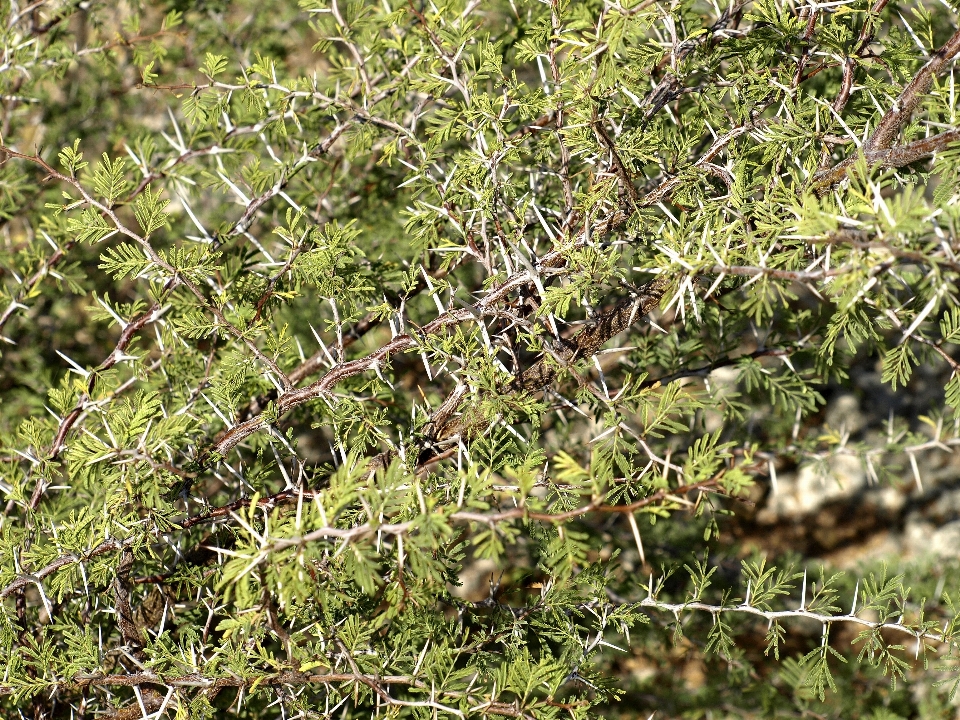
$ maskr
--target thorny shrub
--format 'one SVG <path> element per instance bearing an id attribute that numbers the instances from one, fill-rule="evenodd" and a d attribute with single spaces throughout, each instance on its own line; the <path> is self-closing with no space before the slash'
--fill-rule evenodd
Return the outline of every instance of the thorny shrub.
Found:
<path id="1" fill-rule="evenodd" d="M 959 677 L 958 574 L 874 568 L 840 576 L 797 554 L 766 557 L 738 540 L 735 518 L 776 493 L 776 472 L 846 453 L 859 459 L 872 481 L 922 493 L 921 458 L 959 446 L 960 132 L 954 62 L 960 49 L 957 1 L 458 0 L 128 2 L 0 2 L 0 334 L 0 488 L 6 506 L 0 520 L 0 712 L 6 718 L 451 717 L 948 716 Z M 849 385 L 851 368 L 878 363 L 894 396 L 910 395 L 917 371 L 939 384 L 925 417 L 896 410 L 862 440 L 823 424 L 824 392 Z"/>

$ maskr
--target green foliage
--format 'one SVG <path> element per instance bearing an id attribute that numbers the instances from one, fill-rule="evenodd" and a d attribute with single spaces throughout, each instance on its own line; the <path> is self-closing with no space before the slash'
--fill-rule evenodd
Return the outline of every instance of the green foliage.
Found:
<path id="1" fill-rule="evenodd" d="M 960 46 L 956 3 L 612 1 L 281 2 L 53 2 L 0 4 L 0 494 L 0 716 L 209 718 L 670 717 L 948 717 L 960 682 L 959 567 L 891 557 L 834 570 L 806 535 L 831 525 L 808 495 L 786 519 L 776 474 L 818 478 L 831 493 L 847 460 L 893 496 L 932 502 L 925 461 L 960 448 L 960 306 L 957 297 L 960 172 L 954 61 Z M 856 428 L 832 419 L 829 402 L 866 386 L 881 409 Z M 849 539 L 862 525 L 859 508 L 835 533 Z"/>

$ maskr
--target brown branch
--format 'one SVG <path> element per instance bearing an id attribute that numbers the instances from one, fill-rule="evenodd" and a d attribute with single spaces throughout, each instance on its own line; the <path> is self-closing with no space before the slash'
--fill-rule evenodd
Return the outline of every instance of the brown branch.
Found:
<path id="1" fill-rule="evenodd" d="M 148 324 L 157 320 L 162 313 L 162 308 L 159 302 L 155 302 L 152 306 L 125 325 L 115 346 L 108 357 L 94 370 L 90 372 L 84 397 L 80 399 L 75 407 L 61 423 L 50 449 L 50 459 L 56 458 L 63 449 L 63 444 L 65 437 L 82 410 L 86 400 L 92 395 L 96 385 L 98 375 L 111 368 L 124 357 L 125 352 L 129 347 L 139 331 Z"/>
<path id="2" fill-rule="evenodd" d="M 519 372 L 512 380 L 494 391 L 500 396 L 525 392 L 538 392 L 552 384 L 562 369 L 568 369 L 578 359 L 592 357 L 608 341 L 644 317 L 658 305 L 668 284 L 664 278 L 658 278 L 643 288 L 641 292 L 623 299 L 610 310 L 601 314 L 589 325 L 568 340 L 562 340 L 557 347 L 544 354 L 529 367 Z M 417 472 L 453 454 L 460 441 L 474 438 L 487 430 L 492 421 L 476 412 L 476 403 L 472 402 L 469 410 L 461 414 L 455 414 L 466 393 L 466 385 L 458 385 L 422 428 L 416 462 Z M 375 456 L 368 466 L 371 473 L 388 466 L 395 456 L 395 452 L 391 450 Z"/>
<path id="3" fill-rule="evenodd" d="M 174 676 L 161 676 L 151 672 L 106 675 L 102 674 L 77 674 L 71 680 L 60 683 L 60 688 L 115 687 L 136 687 L 146 685 L 179 688 L 194 688 L 211 689 L 249 687 L 255 683 L 260 686 L 319 684 L 328 685 L 338 683 L 377 681 L 385 685 L 415 685 L 419 682 L 410 676 L 402 675 L 363 675 L 362 678 L 352 673 L 306 673 L 295 671 L 286 671 L 277 673 L 245 678 L 235 675 L 226 677 L 210 678 L 197 673 Z M 13 693 L 13 689 L 0 686 L 0 695 Z"/>
<path id="4" fill-rule="evenodd" d="M 684 40 L 661 59 L 656 68 L 658 71 L 668 65 L 675 69 L 677 64 L 690 55 L 701 45 L 712 42 L 716 35 L 738 25 L 741 11 L 746 2 L 735 1 L 725 8 L 715 22 L 706 31 L 693 38 Z M 664 76 L 656 86 L 650 90 L 640 104 L 640 108 L 644 110 L 644 126 L 657 112 L 685 92 L 683 84 L 671 69 Z"/>
<path id="5" fill-rule="evenodd" d="M 845 59 L 843 67 L 843 73 L 840 92 L 833 102 L 832 106 L 835 113 L 840 114 L 849 100 L 852 91 L 856 66 L 856 61 L 849 57 Z"/>
<path id="6" fill-rule="evenodd" d="M 909 120 L 930 88 L 933 80 L 960 51 L 960 28 L 953 35 L 927 62 L 903 91 L 891 109 L 884 115 L 871 136 L 864 145 L 864 151 L 882 150 L 890 147 L 896 136 Z"/>
<path id="7" fill-rule="evenodd" d="M 185 530 L 201 524 L 211 523 L 228 517 L 237 511 L 249 507 L 253 498 L 242 498 L 228 504 L 212 509 L 205 513 L 188 518 L 180 524 L 180 528 Z M 290 502 L 298 501 L 301 496 L 305 500 L 311 500 L 321 495 L 320 491 L 292 489 L 257 499 L 257 507 L 269 510 Z"/>
<path id="8" fill-rule="evenodd" d="M 116 540 L 109 540 L 101 543 L 83 555 L 69 554 L 60 557 L 51 562 L 35 573 L 22 574 L 12 581 L 0 591 L 0 598 L 5 598 L 22 588 L 41 581 L 62 568 L 86 561 L 100 555 L 120 550 L 133 542 L 133 538 L 122 541 Z"/>
<path id="9" fill-rule="evenodd" d="M 594 110 L 593 126 L 602 143 L 610 154 L 615 171 L 620 181 L 621 190 L 626 194 L 632 206 L 636 206 L 638 198 L 638 193 L 634 185 L 632 176 L 621 159 L 614 142 L 607 132 L 602 123 L 596 116 L 596 108 Z"/>
<path id="10" fill-rule="evenodd" d="M 642 294 L 625 298 L 610 311 L 601 315 L 596 321 L 582 330 L 570 341 L 563 343 L 557 351 L 559 359 L 544 355 L 529 367 L 521 371 L 507 387 L 512 391 L 538 391 L 551 384 L 559 374 L 558 359 L 568 366 L 578 359 L 592 357 L 606 342 L 625 330 L 644 317 L 658 305 L 669 284 L 668 279 L 660 276 L 642 289 Z"/>
<path id="11" fill-rule="evenodd" d="M 960 28 L 929 60 L 906 87 L 888 112 L 883 116 L 872 134 L 863 145 L 862 151 L 869 165 L 890 168 L 902 167 L 944 149 L 959 138 L 958 130 L 952 130 L 898 147 L 890 148 L 895 138 L 909 121 L 928 91 L 934 79 L 960 51 Z M 850 156 L 832 168 L 821 170 L 814 174 L 811 187 L 820 195 L 844 179 L 848 171 L 857 162 L 858 156 Z M 844 86 L 834 104 L 835 109 L 842 110 L 849 96 L 849 89 L 853 82 L 853 67 L 849 58 L 845 61 Z M 858 43 L 856 55 L 860 55 L 872 40 L 873 32 L 865 25 Z M 886 3 L 881 0 L 873 7 L 881 9 Z"/>
<path id="12" fill-rule="evenodd" d="M 517 128 L 510 133 L 509 137 L 512 139 L 519 139 L 547 128 L 556 121 L 556 113 L 551 111 L 545 114 L 533 121 Z"/>
<path id="13" fill-rule="evenodd" d="M 290 250 L 289 256 L 284 265 L 277 273 L 268 280 L 266 288 L 256 303 L 254 316 L 250 324 L 255 324 L 259 322 L 266 304 L 274 294 L 276 286 L 282 277 L 290 271 L 294 263 L 299 256 L 306 249 L 306 243 L 300 243 Z"/>
<path id="14" fill-rule="evenodd" d="M 919 343 L 929 347 L 939 355 L 951 368 L 953 374 L 960 373 L 960 363 L 951 357 L 942 347 L 943 340 L 936 342 L 928 339 L 918 334 L 915 329 L 910 333 L 905 332 L 901 342 L 909 338 Z M 885 314 L 890 318 L 894 325 L 899 330 L 903 330 L 903 325 L 897 315 L 888 309 Z"/>
<path id="15" fill-rule="evenodd" d="M 134 563 L 134 557 L 130 547 L 125 547 L 121 552 L 120 559 L 112 586 L 118 626 L 123 640 L 137 659 L 142 659 L 143 636 L 134 619 L 134 615 L 130 603 L 130 573 Z"/>
<path id="16" fill-rule="evenodd" d="M 114 349 L 106 359 L 93 371 L 88 374 L 86 391 L 78 400 L 74 407 L 61 421 L 47 455 L 47 460 L 55 460 L 65 447 L 66 436 L 82 415 L 87 403 L 93 392 L 100 374 L 112 367 L 124 357 L 124 353 L 141 329 L 149 323 L 157 320 L 162 312 L 162 308 L 159 302 L 155 302 L 150 308 L 126 324 Z M 49 484 L 45 478 L 39 477 L 35 485 L 29 503 L 31 509 L 36 510 Z M 168 281 L 166 290 L 172 285 L 172 281 Z"/>
<path id="17" fill-rule="evenodd" d="M 804 282 L 812 280 L 819 280 L 849 273 L 849 268 L 835 268 L 828 270 L 799 271 L 783 270 L 774 268 L 753 266 L 734 266 L 714 265 L 703 270 L 700 274 L 709 275 L 725 275 L 751 277 L 760 276 L 799 282 Z"/>
<path id="18" fill-rule="evenodd" d="M 804 18 L 804 13 L 806 13 L 807 24 L 804 32 L 801 36 L 801 39 L 808 42 L 813 36 L 819 14 L 819 8 L 815 6 L 805 6 L 801 9 L 800 18 Z M 797 88 L 803 79 L 803 72 L 813 50 L 814 44 L 808 44 L 804 49 L 798 62 L 792 85 L 793 89 Z"/>
<path id="19" fill-rule="evenodd" d="M 849 100 L 853 86 L 856 63 L 855 58 L 863 58 L 868 47 L 873 42 L 876 28 L 873 21 L 886 6 L 889 0 L 877 0 L 869 12 L 860 33 L 852 56 L 845 59 L 843 66 L 843 74 L 841 86 L 841 91 L 835 99 L 832 105 L 835 112 L 839 115 L 843 110 Z"/>
<path id="20" fill-rule="evenodd" d="M 282 416 L 304 403 L 327 394 L 338 384 L 344 380 L 375 368 L 388 360 L 392 356 L 418 347 L 422 339 L 456 325 L 490 313 L 496 304 L 503 299 L 513 290 L 526 284 L 530 278 L 527 272 L 523 271 L 515 274 L 471 308 L 448 311 L 418 330 L 415 335 L 405 334 L 398 335 L 375 351 L 363 357 L 336 365 L 321 378 L 307 387 L 291 390 L 279 396 L 275 404 L 277 415 Z M 204 462 L 213 454 L 222 457 L 243 440 L 264 427 L 266 423 L 262 413 L 234 426 L 221 435 L 201 456 L 200 461 Z"/>
<path id="21" fill-rule="evenodd" d="M 523 506 L 504 511 L 487 513 L 466 511 L 455 511 L 446 516 L 451 523 L 476 523 L 494 527 L 499 523 L 518 519 L 552 523 L 562 523 L 591 513 L 614 514 L 630 513 L 662 501 L 677 502 L 671 499 L 693 492 L 722 492 L 721 481 L 726 470 L 722 470 L 712 478 L 693 484 L 661 489 L 646 497 L 625 505 L 605 505 L 600 497 L 594 498 L 590 503 L 571 510 L 558 513 L 532 511 Z M 345 528 L 330 526 L 322 527 L 300 536 L 278 539 L 258 550 L 263 559 L 267 554 L 325 539 L 336 539 L 347 542 L 352 542 L 360 538 L 377 534 L 384 536 L 406 535 L 416 525 L 415 520 L 401 523 L 363 524 Z"/>
<path id="22" fill-rule="evenodd" d="M 364 337 L 368 333 L 382 324 L 382 317 L 379 313 L 370 312 L 342 334 L 342 348 L 345 349 Z M 296 385 L 306 378 L 319 372 L 327 363 L 327 356 L 323 349 L 319 349 L 288 374 L 292 384 Z M 239 420 L 243 421 L 261 413 L 268 403 L 276 400 L 279 395 L 276 390 L 271 390 L 254 399 L 238 413 Z M 402 296 L 391 297 L 390 301 L 393 305 L 402 307 L 405 302 L 418 295 L 429 286 L 421 273 L 414 285 Z M 437 270 L 426 270 L 427 275 L 432 279 L 443 279 L 456 267 L 456 262 Z"/>
<path id="23" fill-rule="evenodd" d="M 894 148 L 878 149 L 864 149 L 862 154 L 868 166 L 886 168 L 899 168 L 945 150 L 952 144 L 960 141 L 960 129 L 953 129 Z M 844 179 L 849 171 L 859 160 L 859 154 L 847 158 L 833 167 L 816 173 L 813 177 L 812 186 L 820 195 Z"/>
<path id="24" fill-rule="evenodd" d="M 951 260 L 942 256 L 942 246 L 938 244 L 937 249 L 930 252 L 913 251 L 895 247 L 884 241 L 859 239 L 869 237 L 866 233 L 852 230 L 846 230 L 824 238 L 811 239 L 803 241 L 812 244 L 829 244 L 841 246 L 850 246 L 858 249 L 869 250 L 873 249 L 882 250 L 889 253 L 895 257 L 919 264 L 944 267 L 954 271 L 960 273 L 960 262 Z"/>
<path id="25" fill-rule="evenodd" d="M 940 343 L 935 342 L 914 333 L 910 333 L 909 337 L 914 340 L 931 348 L 950 366 L 954 374 L 960 374 L 960 362 L 952 358 L 943 348 Z"/>
<path id="26" fill-rule="evenodd" d="M 144 712 L 153 713 L 157 711 L 162 707 L 164 698 L 156 691 L 151 688 L 144 688 L 141 692 L 139 701 L 127 707 L 119 709 L 113 712 L 101 716 L 107 720 L 143 720 Z"/>
<path id="27" fill-rule="evenodd" d="M 639 385 L 641 389 L 651 387 L 658 384 L 666 384 L 682 378 L 693 377 L 705 377 L 715 370 L 721 368 L 735 365 L 745 358 L 757 359 L 763 357 L 788 357 L 799 349 L 795 345 L 781 348 L 762 348 L 752 352 L 739 355 L 733 357 L 727 356 L 701 367 L 682 370 L 659 377 L 646 380 Z"/>

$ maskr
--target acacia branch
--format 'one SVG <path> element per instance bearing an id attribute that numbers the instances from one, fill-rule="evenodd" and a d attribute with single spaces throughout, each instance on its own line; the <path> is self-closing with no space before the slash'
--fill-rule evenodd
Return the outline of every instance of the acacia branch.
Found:
<path id="1" fill-rule="evenodd" d="M 114 349 L 106 359 L 94 370 L 88 373 L 86 390 L 74 406 L 61 421 L 47 454 L 47 459 L 55 460 L 65 448 L 65 440 L 69 432 L 81 417 L 94 390 L 100 374 L 109 369 L 126 357 L 125 352 L 140 330 L 148 324 L 157 321 L 164 311 L 159 302 L 155 302 L 150 308 L 126 324 Z M 36 510 L 49 483 L 45 478 L 39 477 L 35 485 L 29 503 L 30 508 Z M 172 284 L 168 281 L 168 287 Z"/>
<path id="2" fill-rule="evenodd" d="M 558 513 L 535 511 L 522 507 L 499 512 L 485 513 L 457 510 L 445 513 L 442 507 L 438 512 L 454 523 L 479 523 L 493 527 L 500 523 L 521 519 L 558 524 L 592 513 L 611 514 L 629 513 L 663 501 L 674 502 L 673 498 L 693 492 L 720 492 L 724 470 L 713 477 L 701 482 L 658 490 L 645 497 L 626 505 L 607 504 L 599 497 L 575 509 Z M 324 526 L 301 536 L 277 539 L 257 552 L 265 558 L 269 553 L 328 538 L 350 542 L 379 533 L 386 535 L 405 535 L 415 528 L 415 520 L 401 523 L 361 524 L 349 527 Z M 35 572 L 21 574 L 0 591 L 0 598 L 5 598 L 22 588 L 38 583 L 61 569 L 88 561 L 98 556 L 127 549 L 141 540 L 136 535 L 123 540 L 107 540 L 82 555 L 72 553 L 63 555 Z M 184 529 L 231 518 L 236 511 L 248 507 L 253 500 L 249 498 L 242 498 L 231 503 L 185 520 L 179 525 Z M 282 492 L 257 500 L 258 507 L 271 508 L 299 501 L 300 490 Z M 309 499 L 320 496 L 319 492 L 303 491 L 302 498 Z"/>
<path id="3" fill-rule="evenodd" d="M 108 688 L 156 686 L 171 689 L 198 689 L 212 691 L 229 688 L 275 687 L 279 686 L 302 687 L 313 685 L 336 686 L 347 684 L 364 686 L 372 690 L 384 703 L 401 707 L 417 707 L 433 709 L 463 717 L 462 713 L 454 707 L 440 704 L 436 699 L 419 701 L 396 698 L 384 689 L 390 686 L 406 686 L 428 691 L 431 697 L 468 698 L 471 702 L 476 700 L 475 695 L 462 691 L 436 691 L 421 680 L 409 675 L 382 675 L 360 672 L 355 666 L 352 672 L 331 671 L 314 673 L 291 670 L 240 677 L 236 675 L 212 677 L 198 673 L 169 676 L 162 676 L 149 671 L 125 674 L 78 674 L 69 679 L 55 684 L 61 690 L 75 690 L 89 688 Z M 524 718 L 534 720 L 536 716 L 522 708 L 518 703 L 487 701 L 472 709 L 482 714 Z M 571 710 L 579 703 L 561 703 L 547 698 L 536 702 L 550 707 Z M 150 700 L 150 706 L 154 709 L 159 708 L 161 698 L 154 693 Z M 0 695 L 13 694 L 16 690 L 12 687 L 0 685 Z M 132 719 L 141 717 L 140 706 L 134 706 L 128 716 Z M 122 717 L 118 714 L 111 717 Z"/>
<path id="4" fill-rule="evenodd" d="M 960 29 L 958 29 L 942 47 L 936 51 L 903 91 L 892 107 L 882 118 L 871 136 L 864 145 L 865 152 L 890 148 L 897 135 L 910 119 L 923 100 L 934 79 L 960 51 Z"/>
<path id="5" fill-rule="evenodd" d="M 879 239 L 868 239 L 868 234 L 853 230 L 844 230 L 823 238 L 811 238 L 803 241 L 812 244 L 829 244 L 839 246 L 848 246 L 863 250 L 882 250 L 897 258 L 924 265 L 947 268 L 960 274 L 960 263 L 948 257 L 944 257 L 945 251 L 942 243 L 926 252 L 903 249 Z"/>
<path id="6" fill-rule="evenodd" d="M 177 285 L 182 285 L 190 290 L 204 308 L 213 314 L 219 325 L 249 348 L 261 363 L 267 366 L 285 386 L 290 386 L 289 379 L 272 359 L 266 356 L 248 336 L 227 320 L 221 311 L 215 304 L 208 301 L 199 287 L 162 258 L 153 248 L 147 239 L 127 227 L 110 207 L 96 200 L 82 185 L 77 179 L 58 172 L 38 155 L 32 156 L 20 153 L 1 145 L 0 148 L 12 156 L 40 165 L 50 177 L 73 186 L 86 203 L 111 221 L 118 232 L 136 242 L 144 251 L 152 263 L 164 270 Z"/>
<path id="7" fill-rule="evenodd" d="M 746 614 L 774 622 L 787 619 L 802 619 L 811 620 L 828 627 L 838 623 L 848 623 L 878 632 L 883 631 L 893 631 L 907 634 L 919 641 L 928 641 L 938 643 L 952 643 L 952 638 L 943 633 L 920 626 L 911 626 L 897 622 L 873 621 L 859 617 L 856 612 L 840 615 L 832 615 L 804 609 L 774 611 L 750 605 L 749 601 L 736 605 L 713 605 L 701 602 L 668 603 L 649 597 L 637 602 L 628 602 L 623 604 L 632 608 L 649 609 L 669 613 L 678 618 L 681 613 L 691 610 L 706 612 L 716 618 L 723 614 Z"/>
<path id="8" fill-rule="evenodd" d="M 951 37 L 927 62 L 903 91 L 890 110 L 885 113 L 872 134 L 863 145 L 862 152 L 868 164 L 889 168 L 902 167 L 944 149 L 950 144 L 960 139 L 960 130 L 955 129 L 898 147 L 890 148 L 894 140 L 922 102 L 934 79 L 960 51 L 960 28 Z M 816 172 L 812 179 L 812 188 L 820 194 L 841 181 L 860 156 L 851 156 L 832 168 Z M 860 52 L 872 38 L 872 32 L 862 37 L 858 46 Z M 852 68 L 849 79 L 852 84 Z M 846 71 L 843 83 L 847 83 Z"/>
<path id="9" fill-rule="evenodd" d="M 326 353 L 322 347 L 287 374 L 292 384 L 296 385 L 308 377 L 315 374 L 325 367 L 329 367 Z M 342 334 L 342 348 L 347 348 L 362 338 L 368 333 L 382 324 L 382 314 L 370 312 Z M 276 400 L 279 394 L 276 390 L 271 390 L 251 401 L 238 415 L 241 421 L 261 413 L 268 403 Z M 411 288 L 402 296 L 393 297 L 390 302 L 401 307 L 410 299 L 418 295 L 428 287 L 425 277 L 421 274 Z M 438 270 L 426 270 L 431 279 L 443 279 L 455 268 L 455 263 Z"/>
<path id="10" fill-rule="evenodd" d="M 150 671 L 125 674 L 78 674 L 57 684 L 60 689 L 80 689 L 90 687 L 124 687 L 157 686 L 168 688 L 192 688 L 209 689 L 286 685 L 291 686 L 361 684 L 380 694 L 384 686 L 394 685 L 425 688 L 424 682 L 410 675 L 379 675 L 359 672 L 354 663 L 351 672 L 328 671 L 313 673 L 290 670 L 253 676 L 210 677 L 199 673 L 176 675 L 159 675 Z M 830 614 L 802 607 L 786 610 L 775 610 L 750 604 L 749 598 L 735 605 L 714 605 L 697 600 L 673 603 L 660 600 L 651 595 L 639 601 L 630 601 L 616 597 L 610 606 L 667 613 L 677 618 L 689 611 L 704 612 L 716 618 L 722 615 L 746 615 L 765 620 L 770 623 L 786 620 L 807 620 L 827 629 L 836 624 L 851 624 L 877 634 L 885 631 L 906 634 L 920 643 L 946 644 L 953 641 L 953 634 L 934 630 L 929 623 L 914 625 L 859 617 L 857 607 L 844 614 Z M 513 715 L 514 706 L 503 703 L 491 703 L 499 707 L 492 714 Z M 13 687 L 0 685 L 0 695 L 11 694 L 16 691 Z M 451 697 L 462 697 L 463 693 L 455 691 L 443 693 Z"/>
<path id="11" fill-rule="evenodd" d="M 516 272 L 490 290 L 484 298 L 470 307 L 447 311 L 419 329 L 414 335 L 401 334 L 368 355 L 346 362 L 339 363 L 311 385 L 285 392 L 278 397 L 274 405 L 276 417 L 282 417 L 300 405 L 328 394 L 340 382 L 376 368 L 387 361 L 392 355 L 416 349 L 425 338 L 459 324 L 497 313 L 496 305 L 504 301 L 510 293 L 534 282 L 534 273 L 544 270 L 556 270 L 566 267 L 568 251 L 585 247 L 592 239 L 603 237 L 621 226 L 628 220 L 630 213 L 627 209 L 617 209 L 608 217 L 598 222 L 591 228 L 584 228 L 569 248 L 556 249 L 544 255 L 532 269 Z M 222 458 L 241 442 L 268 425 L 262 412 L 224 431 L 200 456 L 201 464 L 214 457 Z M 764 120 L 751 120 L 717 138 L 691 167 L 699 168 L 710 162 L 731 142 L 744 134 L 764 125 Z M 638 202 L 639 207 L 653 206 L 665 199 L 683 180 L 683 176 L 675 175 L 665 179 Z"/>
<path id="12" fill-rule="evenodd" d="M 15 592 L 32 584 L 36 584 L 45 578 L 63 568 L 87 561 L 97 556 L 121 550 L 135 541 L 132 537 L 125 540 L 109 540 L 99 544 L 89 551 L 81 555 L 73 554 L 73 553 L 61 556 L 34 573 L 23 573 L 11 582 L 0 591 L 0 598 L 6 598 Z"/>
<path id="13" fill-rule="evenodd" d="M 880 149 L 864 149 L 862 155 L 868 166 L 886 168 L 899 168 L 948 149 L 948 147 L 960 140 L 960 128 L 947 131 L 900 146 L 892 148 Z M 847 158 L 831 168 L 816 173 L 813 177 L 812 187 L 820 194 L 844 179 L 852 167 L 859 161 L 860 154 Z"/>

